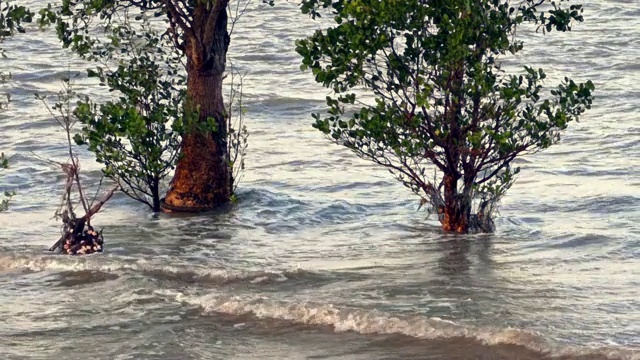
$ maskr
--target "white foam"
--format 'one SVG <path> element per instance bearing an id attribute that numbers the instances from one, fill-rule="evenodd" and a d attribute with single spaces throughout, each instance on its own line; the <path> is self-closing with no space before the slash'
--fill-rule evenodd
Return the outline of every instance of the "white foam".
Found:
<path id="1" fill-rule="evenodd" d="M 617 349 L 554 349 L 539 333 L 515 328 L 498 329 L 484 328 L 476 328 L 437 318 L 428 318 L 420 315 L 410 316 L 396 316 L 382 311 L 347 308 L 339 308 L 329 304 L 298 303 L 270 300 L 263 297 L 249 298 L 233 297 L 211 294 L 202 296 L 188 295 L 178 292 L 164 293 L 173 296 L 178 301 L 201 307 L 204 312 L 215 312 L 233 315 L 250 315 L 258 318 L 279 319 L 302 324 L 329 326 L 337 332 L 351 331 L 366 334 L 401 334 L 421 339 L 444 339 L 462 337 L 474 339 L 486 345 L 510 344 L 523 346 L 538 352 L 553 355 L 563 355 L 596 354 L 608 356 L 612 359 L 631 360 L 640 360 L 640 353 L 631 350 Z"/>
<path id="2" fill-rule="evenodd" d="M 96 270 L 99 266 L 92 262 L 88 262 L 85 260 L 78 257 L 59 257 L 53 255 L 49 256 L 0 256 L 0 271 L 22 270 L 24 271 L 39 272 L 51 270 L 64 271 L 73 271 Z"/>
<path id="3" fill-rule="evenodd" d="M 330 304 L 298 303 L 271 300 L 263 297 L 250 298 L 230 297 L 213 293 L 201 296 L 187 294 L 170 290 L 155 290 L 155 294 L 171 297 L 178 301 L 201 307 L 206 312 L 216 312 L 234 315 L 250 315 L 260 318 L 281 319 L 303 324 L 330 326 L 337 332 L 352 331 L 365 334 L 400 334 L 423 339 L 440 339 L 463 337 L 475 339 L 486 345 L 507 344 L 520 345 L 539 352 L 560 356 L 595 355 L 605 356 L 611 359 L 632 360 L 640 360 L 640 351 L 617 346 L 590 348 L 565 347 L 560 349 L 552 347 L 540 334 L 530 331 L 513 328 L 502 329 L 478 328 L 461 325 L 449 320 L 419 316 L 397 316 L 379 311 L 336 307 Z M 29 271 L 33 272 L 54 271 L 98 271 L 114 273 L 127 271 L 161 273 L 165 275 L 184 276 L 217 282 L 242 281 L 257 284 L 273 281 L 286 281 L 288 276 L 305 271 L 299 268 L 291 271 L 255 272 L 234 272 L 223 269 L 207 268 L 188 266 L 168 266 L 144 260 L 109 258 L 97 258 L 44 255 L 40 256 L 0 256 L 0 271 Z M 122 300 L 130 301 L 129 297 L 125 296 Z"/>
<path id="4" fill-rule="evenodd" d="M 97 271 L 110 273 L 127 272 L 143 272 L 181 278 L 187 278 L 207 282 L 222 283 L 246 281 L 255 284 L 266 283 L 272 281 L 279 282 L 288 280 L 288 276 L 294 275 L 305 271 L 298 269 L 287 271 L 258 271 L 250 272 L 234 271 L 225 269 L 199 266 L 171 266 L 142 259 L 132 259 L 109 257 L 85 257 L 46 255 L 39 256 L 0 256 L 0 271 L 26 271 L 33 272 L 56 271 L 62 272 L 67 271 Z"/>
<path id="5" fill-rule="evenodd" d="M 173 293 L 177 301 L 199 306 L 206 312 L 217 312 L 235 315 L 252 315 L 259 318 L 280 319 L 305 324 L 331 326 L 337 332 L 352 331 L 365 334 L 373 333 L 382 334 L 402 334 L 416 338 L 433 339 L 460 337 L 474 338 L 488 345 L 503 343 L 523 345 L 541 350 L 543 345 L 540 336 L 531 332 L 517 329 L 492 330 L 488 329 L 475 329 L 460 325 L 452 321 L 420 316 L 395 316 L 380 311 L 343 308 L 339 308 L 329 304 L 296 303 L 277 301 L 273 301 L 263 298 L 244 299 L 239 297 L 227 297 L 215 294 L 200 296 L 186 295 L 182 293 Z"/>
<path id="6" fill-rule="evenodd" d="M 148 270 L 150 266 L 147 262 L 142 260 L 129 263 L 128 262 L 103 260 L 98 262 L 95 257 L 91 258 L 85 256 L 81 257 L 69 256 L 44 255 L 42 256 L 4 256 L 0 257 L 0 271 L 12 271 L 10 270 L 35 272 L 54 271 L 91 271 L 114 272 L 125 270 L 130 270 L 141 271 Z M 175 270 L 170 267 L 166 267 L 165 271 L 171 272 Z"/>

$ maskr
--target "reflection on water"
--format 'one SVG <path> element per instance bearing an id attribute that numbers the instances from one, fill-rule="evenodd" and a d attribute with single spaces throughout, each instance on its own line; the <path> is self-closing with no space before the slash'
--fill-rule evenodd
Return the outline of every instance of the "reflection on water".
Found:
<path id="1" fill-rule="evenodd" d="M 438 243 L 442 249 L 443 254 L 442 255 L 438 262 L 439 267 L 444 275 L 464 276 L 470 268 L 471 264 L 471 260 L 469 258 L 469 252 L 471 245 L 471 241 L 463 237 L 440 241 Z"/>

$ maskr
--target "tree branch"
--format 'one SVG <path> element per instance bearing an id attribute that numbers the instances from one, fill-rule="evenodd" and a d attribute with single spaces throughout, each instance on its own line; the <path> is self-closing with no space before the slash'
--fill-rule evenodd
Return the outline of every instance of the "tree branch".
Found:
<path id="1" fill-rule="evenodd" d="M 171 16 L 171 20 L 175 22 L 181 29 L 190 40 L 194 41 L 196 38 L 195 34 L 193 30 L 187 23 L 189 20 L 187 16 L 176 6 L 173 4 L 172 0 L 164 0 L 164 3 L 167 9 Z"/>
<path id="2" fill-rule="evenodd" d="M 222 11 L 226 12 L 230 0 L 216 0 L 213 7 L 209 13 L 206 22 L 204 29 L 203 45 L 208 49 L 209 49 L 213 42 L 213 40 L 216 35 L 217 21 L 218 23 L 219 16 Z"/>

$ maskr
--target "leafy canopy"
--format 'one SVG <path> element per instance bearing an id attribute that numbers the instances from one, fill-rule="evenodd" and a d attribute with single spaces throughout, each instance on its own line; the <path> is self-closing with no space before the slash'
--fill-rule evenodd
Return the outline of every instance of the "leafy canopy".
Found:
<path id="1" fill-rule="evenodd" d="M 54 7 L 50 4 L 40 11 L 40 23 L 44 25 L 55 24 L 57 33 L 64 45 L 85 58 L 94 59 L 101 58 L 117 49 L 117 44 L 101 42 L 92 30 L 98 22 L 109 32 L 113 25 L 160 19 L 164 21 L 165 34 L 170 36 L 176 49 L 187 52 L 188 43 L 192 44 L 190 52 L 194 56 L 207 58 L 214 45 L 213 37 L 217 31 L 218 13 L 225 12 L 231 21 L 231 32 L 238 18 L 243 15 L 251 0 L 81 0 L 62 0 L 62 5 Z M 264 4 L 274 5 L 273 0 L 261 0 Z M 223 28 L 226 32 L 226 16 Z M 117 35 L 113 40 L 117 43 Z M 196 56 L 194 52 L 202 52 Z"/>
<path id="2" fill-rule="evenodd" d="M 241 100 L 241 90 L 233 89 L 225 119 L 228 123 L 224 132 L 218 131 L 221 125 L 217 118 L 210 116 L 200 119 L 201 108 L 187 99 L 185 57 L 190 42 L 202 51 L 190 51 L 191 57 L 209 58 L 213 44 L 210 37 L 216 28 L 210 20 L 216 20 L 215 10 L 233 12 L 228 0 L 195 1 L 187 0 L 99 0 L 63 0 L 60 7 L 49 6 L 40 11 L 40 22 L 44 25 L 53 24 L 64 47 L 69 48 L 82 58 L 97 62 L 100 66 L 88 70 L 88 76 L 96 78 L 118 98 L 98 105 L 89 99 L 79 102 L 75 114 L 84 125 L 83 132 L 75 137 L 76 144 L 86 144 L 100 162 L 105 164 L 104 174 L 120 183 L 124 193 L 158 211 L 160 207 L 159 189 L 161 180 L 171 172 L 179 159 L 181 141 L 185 134 L 193 131 L 226 135 L 227 160 L 236 185 L 242 169 L 247 132 L 242 123 L 242 113 L 236 110 L 237 122 L 232 121 L 231 112 L 239 107 L 232 102 Z M 238 1 L 231 27 L 242 13 Z"/>
<path id="3" fill-rule="evenodd" d="M 154 211 L 160 211 L 160 182 L 173 169 L 178 157 L 183 123 L 183 105 L 185 97 L 185 77 L 179 70 L 181 57 L 171 46 L 167 46 L 168 40 L 147 26 L 139 31 L 125 24 L 119 27 L 118 46 L 126 50 L 126 56 L 122 57 L 115 68 L 101 67 L 87 70 L 89 77 L 95 77 L 112 92 L 119 95 L 116 99 L 98 105 L 87 98 L 77 104 L 74 114 L 83 125 L 82 134 L 76 134 L 75 140 L 78 145 L 87 144 L 90 151 L 95 152 L 97 161 L 105 165 L 104 174 L 119 183 L 124 193 L 136 200 L 148 205 Z"/>
<path id="4" fill-rule="evenodd" d="M 516 30 L 523 24 L 533 24 L 540 31 L 569 31 L 575 22 L 583 22 L 582 5 L 565 5 L 569 1 L 524 0 L 515 5 L 513 1 L 495 0 L 303 0 L 302 11 L 315 17 L 328 10 L 336 25 L 297 42 L 296 50 L 302 57 L 302 69 L 312 71 L 316 81 L 333 90 L 334 95 L 327 97 L 328 114 L 314 114 L 314 126 L 335 142 L 351 149 L 359 156 L 386 167 L 406 186 L 436 207 L 451 203 L 463 208 L 469 208 L 470 198 L 497 201 L 511 184 L 518 169 L 510 165 L 517 156 L 542 150 L 559 141 L 561 131 L 591 106 L 594 86 L 591 80 L 581 85 L 568 78 L 551 90 L 543 86 L 546 75 L 543 70 L 525 66 L 520 73 L 506 73 L 499 60 L 522 51 L 524 43 L 516 37 Z M 457 186 L 454 199 L 448 201 L 440 179 L 449 176 Z M 362 90 L 375 97 L 372 102 L 362 101 Z"/>

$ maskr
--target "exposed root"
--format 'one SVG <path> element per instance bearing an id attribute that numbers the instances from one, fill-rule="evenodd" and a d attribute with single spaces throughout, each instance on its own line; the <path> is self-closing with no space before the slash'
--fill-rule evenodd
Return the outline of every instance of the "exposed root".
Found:
<path id="1" fill-rule="evenodd" d="M 58 250 L 62 253 L 75 255 L 78 254 L 87 254 L 103 251 L 104 240 L 101 232 L 97 233 L 90 224 L 92 216 L 99 212 L 102 207 L 113 195 L 119 188 L 119 186 L 114 187 L 104 195 L 102 199 L 92 204 L 90 208 L 87 208 L 85 214 L 79 218 L 75 213 L 72 200 L 72 196 L 74 185 L 78 190 L 79 201 L 83 204 L 88 204 L 81 190 L 77 157 L 69 163 L 58 163 L 67 176 L 65 187 L 65 191 L 60 206 L 55 214 L 55 218 L 62 220 L 62 236 L 48 251 L 54 251 Z"/>
<path id="2" fill-rule="evenodd" d="M 50 247 L 49 251 L 58 251 L 65 254 L 86 254 L 103 251 L 103 242 L 102 231 L 96 232 L 91 225 L 91 219 L 114 194 L 121 186 L 116 186 L 109 190 L 98 202 L 96 199 L 102 185 L 102 178 L 90 203 L 86 196 L 81 183 L 79 174 L 80 168 L 79 161 L 73 150 L 71 130 L 76 121 L 71 108 L 71 100 L 75 97 L 69 79 L 63 79 L 63 89 L 58 95 L 58 102 L 51 108 L 43 96 L 37 96 L 47 108 L 58 124 L 66 133 L 68 160 L 64 163 L 49 160 L 45 161 L 58 167 L 65 173 L 66 177 L 63 196 L 60 204 L 53 217 L 62 221 L 62 234 L 59 240 Z M 78 217 L 74 210 L 74 195 L 84 211 L 84 216 Z"/>

